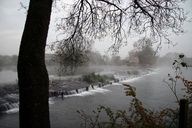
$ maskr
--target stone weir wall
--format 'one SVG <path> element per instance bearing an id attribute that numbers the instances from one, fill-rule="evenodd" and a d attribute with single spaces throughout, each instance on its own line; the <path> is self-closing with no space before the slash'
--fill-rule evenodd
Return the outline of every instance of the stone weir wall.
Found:
<path id="1" fill-rule="evenodd" d="M 88 91 L 92 89 L 94 89 L 98 87 L 102 87 L 108 84 L 112 84 L 114 81 L 108 81 L 104 83 L 99 82 L 97 83 L 89 84 L 85 82 L 78 79 L 67 79 L 63 80 L 50 80 L 49 97 L 59 97 L 64 98 L 64 96 L 69 95 L 80 93 L 84 91 Z M 11 86 L 9 86 L 9 89 L 6 89 L 7 93 L 6 93 L 0 97 L 0 113 L 3 113 L 11 109 L 18 108 L 19 104 L 19 98 L 18 87 L 15 82 L 15 84 Z"/>
<path id="2" fill-rule="evenodd" d="M 94 89 L 98 87 L 102 87 L 106 85 L 111 84 L 114 82 L 118 82 L 116 81 L 108 81 L 104 83 L 99 82 L 95 83 L 89 84 L 85 82 L 77 80 L 53 80 L 55 81 L 50 81 L 50 85 L 49 96 L 52 97 L 56 97 L 60 96 L 62 97 L 66 95 L 70 95 L 79 93 L 84 91 L 88 91 Z"/>

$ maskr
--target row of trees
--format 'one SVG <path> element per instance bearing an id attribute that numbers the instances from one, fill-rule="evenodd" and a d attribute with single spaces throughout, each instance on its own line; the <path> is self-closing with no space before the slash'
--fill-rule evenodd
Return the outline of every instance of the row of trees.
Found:
<path id="1" fill-rule="evenodd" d="M 160 65 L 170 65 L 172 62 L 172 60 L 176 59 L 178 55 L 182 54 L 183 53 L 178 53 L 170 52 L 165 55 L 161 57 L 157 56 L 155 51 L 154 50 L 151 45 L 144 45 L 143 44 L 142 49 L 140 44 L 139 49 L 138 47 L 137 49 L 136 44 L 134 44 L 134 49 L 129 52 L 126 58 L 121 58 L 120 56 L 116 55 L 111 56 L 107 55 L 103 55 L 98 52 L 96 52 L 88 50 L 83 53 L 85 54 L 79 54 L 77 57 L 81 55 L 82 57 L 75 60 L 74 63 L 76 63 L 76 70 L 79 66 L 96 65 L 132 65 L 130 66 L 139 65 L 153 65 L 157 63 Z M 71 65 L 69 61 L 73 61 L 73 59 L 69 57 L 65 56 L 63 56 L 67 54 L 67 52 L 63 52 L 66 50 L 63 50 L 59 53 L 61 54 L 45 54 L 45 60 L 46 66 L 64 66 L 61 68 L 64 68 L 66 64 L 69 69 L 70 64 L 71 66 L 74 66 L 73 64 Z M 7 55 L 0 55 L 0 67 L 2 68 L 8 66 L 16 66 L 18 58 L 18 56 L 16 55 L 9 56 Z M 189 58 L 185 57 L 185 61 L 189 63 L 191 63 L 191 58 Z M 79 62 L 77 63 L 75 62 L 80 60 L 79 59 L 83 59 Z M 68 60 L 67 64 L 64 63 Z M 138 42 L 139 41 L 135 42 L 138 43 Z"/>
<path id="2" fill-rule="evenodd" d="M 17 64 L 18 56 L 14 55 L 10 56 L 5 55 L 7 56 L 0 55 L 0 69 L 2 67 L 16 65 Z"/>
<path id="3" fill-rule="evenodd" d="M 143 38 L 134 43 L 134 49 L 131 51 L 129 53 L 128 65 L 140 65 L 145 66 L 149 65 L 150 66 L 155 64 L 158 57 L 156 54 L 156 52 L 153 48 L 153 45 L 154 43 L 151 39 L 147 38 Z"/>
<path id="4" fill-rule="evenodd" d="M 156 53 L 153 49 L 153 47 L 152 47 L 154 43 L 151 39 L 147 38 L 143 38 L 134 43 L 134 49 L 128 53 L 128 57 L 124 58 L 126 59 L 121 59 L 121 57 L 117 55 L 114 55 L 110 57 L 107 55 L 102 55 L 98 52 L 94 52 L 90 50 L 90 47 L 86 47 L 80 46 L 78 45 L 82 43 L 75 42 L 74 45 L 70 43 L 66 43 L 66 45 L 62 45 L 58 47 L 55 53 L 55 56 L 54 61 L 59 64 L 59 68 L 58 70 L 59 75 L 66 74 L 74 74 L 78 67 L 86 65 L 132 65 L 151 66 L 155 64 L 157 59 Z"/>

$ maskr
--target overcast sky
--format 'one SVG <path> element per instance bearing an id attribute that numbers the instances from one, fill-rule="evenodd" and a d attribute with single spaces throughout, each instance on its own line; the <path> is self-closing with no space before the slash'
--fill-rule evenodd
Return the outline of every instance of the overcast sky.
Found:
<path id="1" fill-rule="evenodd" d="M 19 2 L 22 0 L 10 0 L 12 1 L 6 0 L 0 0 L 0 54 L 3 55 L 11 55 L 15 54 L 17 55 L 19 50 L 19 46 L 25 21 L 26 15 L 24 10 L 20 10 L 20 6 Z M 162 45 L 163 47 L 159 54 L 163 55 L 169 52 L 181 52 L 187 55 L 188 56 L 192 57 L 192 23 L 186 23 L 184 26 L 186 33 L 182 34 L 183 35 L 177 36 L 172 34 L 171 37 L 172 41 L 179 44 L 177 46 L 173 47 L 165 45 Z M 93 49 L 96 51 L 100 51 L 103 55 L 107 50 L 111 43 L 106 39 L 102 39 L 104 40 L 97 41 L 96 45 L 95 43 Z M 132 49 L 132 43 L 138 38 L 134 37 L 130 37 L 127 46 L 120 49 L 120 53 L 119 54 L 123 57 L 127 56 L 128 51 Z M 55 37 L 54 22 L 54 15 L 52 15 L 52 17 L 50 29 L 48 37 L 48 42 L 54 41 Z M 185 5 L 185 7 L 188 11 L 192 11 L 192 10 L 190 10 L 192 6 L 192 1 L 188 0 Z M 190 16 L 192 17 L 191 13 Z"/>

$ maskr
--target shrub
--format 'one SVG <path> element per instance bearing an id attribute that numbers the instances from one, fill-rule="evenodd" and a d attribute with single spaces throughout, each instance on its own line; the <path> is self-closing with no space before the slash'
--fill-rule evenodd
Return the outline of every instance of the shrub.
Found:
<path id="1" fill-rule="evenodd" d="M 134 88 L 129 85 L 125 85 L 126 95 L 132 97 L 132 99 L 129 109 L 128 107 L 128 111 L 122 110 L 113 111 L 110 107 L 100 106 L 98 107 L 96 111 L 93 111 L 94 115 L 95 116 L 89 116 L 83 111 L 77 111 L 80 115 L 83 120 L 84 124 L 83 122 L 85 128 L 174 128 L 178 126 L 178 110 L 169 109 L 167 108 L 163 109 L 160 111 L 154 111 L 145 108 L 140 100 L 136 97 L 135 88 Z M 104 113 L 108 117 L 103 120 L 101 118 Z"/>
<path id="2" fill-rule="evenodd" d="M 99 83 L 97 82 L 105 83 L 111 80 L 115 80 L 114 76 L 101 75 L 93 73 L 91 73 L 87 75 L 83 75 L 82 77 L 82 81 L 84 81 L 90 84 L 93 83 Z"/>

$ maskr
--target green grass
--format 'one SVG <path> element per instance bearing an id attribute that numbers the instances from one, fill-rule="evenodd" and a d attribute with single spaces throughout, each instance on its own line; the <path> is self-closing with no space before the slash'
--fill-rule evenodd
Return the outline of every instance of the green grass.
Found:
<path id="1" fill-rule="evenodd" d="M 93 83 L 99 83 L 97 82 L 105 83 L 112 80 L 116 80 L 115 79 L 113 76 L 101 75 L 93 73 L 89 73 L 91 74 L 83 75 L 81 79 L 81 80 L 86 82 L 90 84 Z"/>

